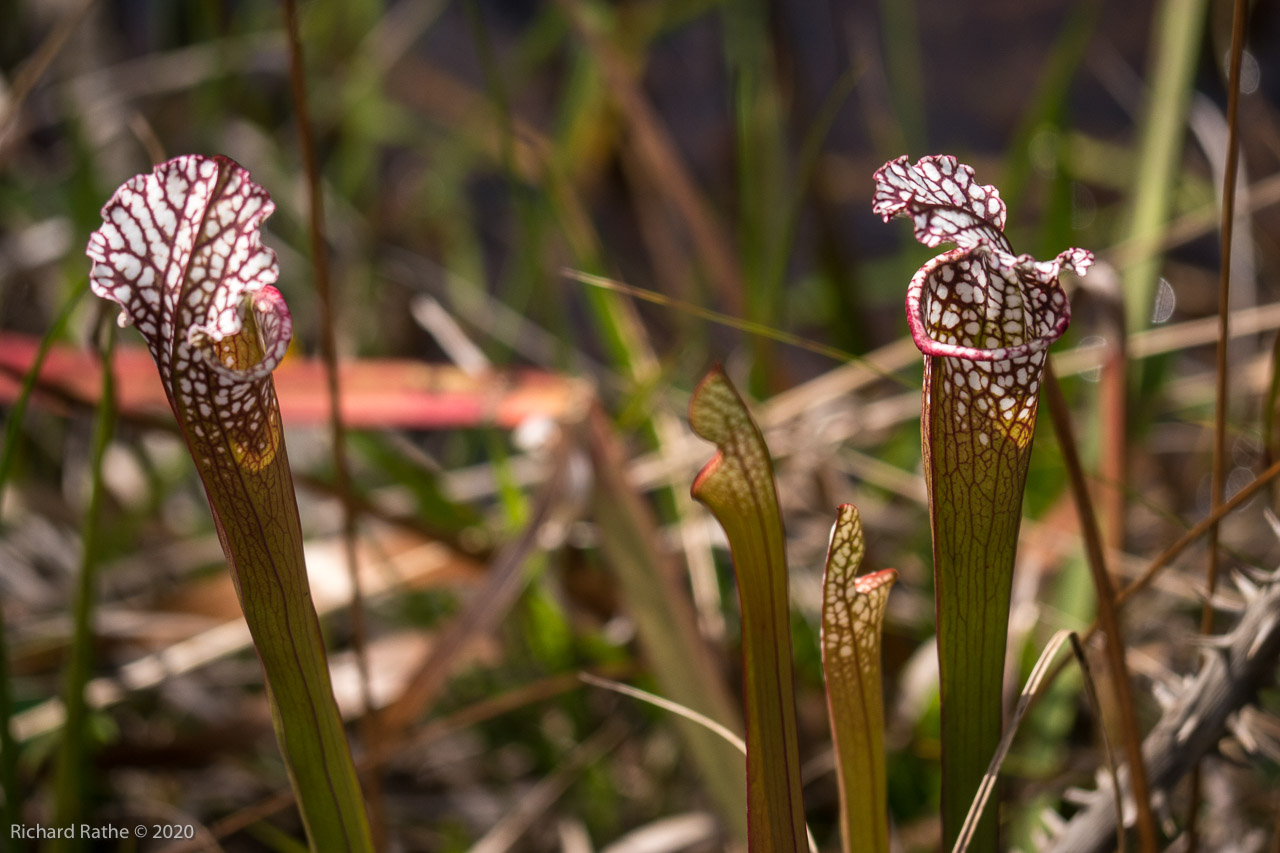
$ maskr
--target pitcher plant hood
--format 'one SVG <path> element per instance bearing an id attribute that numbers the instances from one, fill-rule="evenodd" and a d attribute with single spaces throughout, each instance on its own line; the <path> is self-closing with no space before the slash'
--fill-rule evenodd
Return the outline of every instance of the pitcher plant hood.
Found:
<path id="1" fill-rule="evenodd" d="M 905 155 L 886 164 L 876 172 L 873 211 L 887 221 L 897 215 L 911 218 L 917 240 L 932 248 L 949 241 L 958 247 L 929 260 L 912 278 L 907 292 L 907 318 L 914 342 L 924 355 L 973 362 L 957 375 L 958 413 L 963 417 L 970 406 L 1000 422 L 1019 439 L 1027 440 L 1047 348 L 1065 332 L 1070 320 L 1069 302 L 1059 280 L 1063 269 L 1083 275 L 1094 259 L 1089 250 L 1069 248 L 1050 261 L 1041 262 L 1028 255 L 1016 255 L 1003 232 L 1007 210 L 996 188 L 977 183 L 972 168 L 947 155 L 922 157 L 913 167 Z"/>
<path id="2" fill-rule="evenodd" d="M 260 225 L 275 209 L 270 197 L 237 163 L 223 156 L 184 155 L 165 162 L 123 184 L 102 210 L 103 226 L 91 235 L 86 253 L 93 261 L 90 286 L 94 293 L 121 305 L 120 325 L 134 325 L 143 336 L 155 360 L 173 410 L 194 452 L 219 454 L 231 447 L 237 463 L 257 468 L 269 462 L 278 445 L 279 423 L 270 374 L 284 356 L 292 334 L 292 321 L 283 298 L 273 285 L 279 276 L 275 253 L 261 243 Z M 256 334 L 247 336 L 244 312 L 251 306 Z"/>

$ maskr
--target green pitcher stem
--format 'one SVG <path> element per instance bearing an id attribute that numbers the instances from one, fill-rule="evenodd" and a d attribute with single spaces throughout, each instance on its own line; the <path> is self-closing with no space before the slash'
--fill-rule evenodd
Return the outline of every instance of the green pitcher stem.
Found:
<path id="1" fill-rule="evenodd" d="M 263 669 L 280 747 L 314 851 L 373 850 L 360 787 L 344 727 L 333 693 L 323 641 L 309 588 L 301 547 L 302 538 L 287 458 L 283 445 L 270 466 L 253 475 L 253 493 L 271 496 L 268 501 L 246 500 L 246 492 L 226 485 L 225 479 L 202 472 L 221 543 L 232 564 L 236 590 Z M 232 513 L 219 509 L 234 506 Z"/>
<path id="2" fill-rule="evenodd" d="M 944 849 L 951 849 L 1002 733 L 1002 688 L 1012 581 L 1025 480 L 1031 448 L 998 434 L 988 434 L 986 446 L 976 439 L 977 433 L 957 437 L 946 425 L 954 419 L 957 400 L 946 384 L 947 360 L 931 357 L 926 364 L 922 441 L 932 529 L 939 658 L 942 740 Z M 973 851 L 997 849 L 996 810 L 987 808 L 974 836 Z"/>

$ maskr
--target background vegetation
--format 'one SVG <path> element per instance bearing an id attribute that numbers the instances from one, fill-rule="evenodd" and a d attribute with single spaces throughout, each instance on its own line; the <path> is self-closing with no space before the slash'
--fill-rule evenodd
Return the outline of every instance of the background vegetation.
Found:
<path id="1" fill-rule="evenodd" d="M 919 356 L 906 338 L 902 302 L 908 277 L 931 252 L 870 214 L 871 172 L 898 154 L 953 153 L 1003 191 L 1013 245 L 1045 258 L 1070 245 L 1094 249 L 1101 262 L 1073 291 L 1073 328 L 1055 348 L 1119 584 L 1209 513 L 1218 255 L 1216 204 L 1227 147 L 1224 73 L 1232 10 L 1226 2 L 823 2 L 411 0 L 302 3 L 300 31 L 323 191 L 348 426 L 347 449 L 363 603 L 353 608 L 319 356 L 323 334 L 312 271 L 305 177 L 282 11 L 273 3 L 7 0 L 0 20 L 0 387 L 13 463 L 0 506 L 0 580 L 17 761 L 27 823 L 48 819 L 61 726 L 75 624 L 93 625 L 83 812 L 96 822 L 193 824 L 209 850 L 289 849 L 300 836 L 248 642 L 196 476 L 131 331 L 119 334 L 114 393 L 105 397 L 96 353 L 116 310 L 83 295 L 89 264 L 81 249 L 114 187 L 180 152 L 227 153 L 277 200 L 266 227 L 297 329 L 294 355 L 278 377 L 318 605 L 333 655 L 339 699 L 353 720 L 371 697 L 379 722 L 351 728 L 381 830 L 396 850 L 719 849 L 730 838 L 669 714 L 579 682 L 582 669 L 659 689 L 663 655 L 636 641 L 655 602 L 622 576 L 625 561 L 677 571 L 728 695 L 740 695 L 736 601 L 718 527 L 688 497 L 689 480 L 712 451 L 689 434 L 684 412 L 693 383 L 717 360 L 751 396 L 776 462 L 792 572 L 793 636 L 808 820 L 822 849 L 835 849 L 835 788 L 817 642 L 819 576 L 836 504 L 857 503 L 867 532 L 867 568 L 897 567 L 884 638 L 891 813 L 904 850 L 937 846 L 937 707 L 928 525 L 919 455 Z M 1227 491 L 1241 489 L 1274 460 L 1276 270 L 1280 260 L 1280 14 L 1260 3 L 1249 19 L 1240 108 L 1241 175 L 1233 275 Z M 1014 598 L 1011 698 L 1050 634 L 1090 623 L 1094 600 L 1058 448 L 1045 416 L 1033 457 Z M 1028 719 L 1006 763 L 1002 815 L 1009 844 L 1028 848 L 1072 786 L 1092 787 L 1103 758 L 1078 675 L 1068 668 Z M 1280 696 L 1263 692 L 1249 750 L 1232 740 L 1204 767 L 1204 849 L 1280 850 Z M 1155 696 L 1195 669 L 1205 549 L 1190 548 L 1123 612 L 1143 726 L 1160 716 Z M 1276 567 L 1280 547 L 1264 518 L 1266 490 L 1228 517 L 1221 534 L 1225 567 Z M 53 344 L 44 381 L 21 419 L 11 407 L 42 336 Z M 681 303 L 656 305 L 581 283 L 566 268 L 618 279 Z M 710 320 L 704 308 L 804 339 L 801 346 Z M 95 409 L 115 413 L 114 437 L 95 454 Z M 661 830 L 659 847 L 609 847 L 644 829 Z M 635 540 L 623 521 L 648 511 L 661 527 Z M 93 606 L 73 612 L 76 586 L 88 578 Z M 1167 813 L 1180 827 L 1187 811 L 1180 789 Z M 1229 583 L 1218 594 L 1225 612 L 1242 599 Z"/>

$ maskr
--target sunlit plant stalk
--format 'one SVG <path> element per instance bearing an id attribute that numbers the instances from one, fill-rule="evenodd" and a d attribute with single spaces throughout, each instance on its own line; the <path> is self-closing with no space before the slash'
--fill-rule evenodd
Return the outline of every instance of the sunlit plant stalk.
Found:
<path id="1" fill-rule="evenodd" d="M 305 572 L 302 534 L 271 372 L 283 357 L 292 333 L 292 320 L 280 293 L 272 285 L 279 275 L 274 253 L 262 245 L 259 225 L 275 209 L 266 191 L 252 182 L 247 172 L 228 158 L 190 155 L 173 159 L 122 185 L 103 209 L 104 225 L 90 237 L 87 253 L 94 262 L 90 280 L 93 293 L 121 304 L 121 324 L 135 324 L 150 348 L 180 428 L 203 483 L 244 614 L 262 664 L 276 732 L 313 850 L 372 850 L 364 804 L 332 688 L 323 643 Z"/>
<path id="2" fill-rule="evenodd" d="M 0 603 L 0 799 L 4 800 L 0 813 L 0 832 L 5 836 L 0 850 L 10 849 L 10 826 L 21 823 L 23 792 L 18 781 L 17 762 L 17 743 L 12 726 L 13 700 L 11 692 L 7 626 Z M 87 281 L 82 281 L 63 305 L 44 335 L 10 409 L 0 450 L 0 523 L 3 523 L 3 496 L 15 458 L 25 412 L 46 357 L 55 340 L 62 334 L 74 308 L 78 305 L 87 289 Z"/>
<path id="3" fill-rule="evenodd" d="M 932 248 L 949 241 L 958 247 L 927 262 L 911 280 L 905 305 L 912 338 L 925 357 L 922 412 L 922 446 L 932 529 L 941 691 L 944 850 L 951 847 L 1000 738 L 1002 685 L 1012 579 L 1024 487 L 1047 348 L 1067 329 L 1070 305 L 1058 279 L 1063 269 L 1082 274 L 1093 260 L 1088 250 L 1068 249 L 1049 262 L 1038 262 L 1028 255 L 1015 255 L 1003 233 L 1006 211 L 996 188 L 975 183 L 973 170 L 950 156 L 929 156 L 912 165 L 904 155 L 876 171 L 873 210 L 887 221 L 896 215 L 912 218 L 916 239 Z M 975 835 L 972 850 L 997 850 L 998 834 L 995 812 L 988 809 Z"/>
<path id="4" fill-rule="evenodd" d="M 94 421 L 89 466 L 90 491 L 84 517 L 80 563 L 72 610 L 72 636 L 65 669 L 64 704 L 66 716 L 57 758 L 54 786 L 54 823 L 59 826 L 73 824 L 84 817 L 85 781 L 89 748 L 86 728 L 89 712 L 84 689 L 91 675 L 94 655 L 94 599 L 97 579 L 98 547 L 102 531 L 101 511 L 105 487 L 103 479 L 103 462 L 115 427 L 115 378 L 109 363 L 103 363 L 101 397 Z M 57 851 L 81 849 L 76 839 L 56 839 L 50 849 Z M 110 329 L 103 351 L 104 360 L 109 362 L 114 348 L 116 334 Z"/>
<path id="5" fill-rule="evenodd" d="M 898 575 L 894 568 L 857 576 L 866 549 L 858 508 L 848 504 L 841 506 L 831 536 L 823 582 L 821 644 L 828 708 L 836 761 L 843 849 L 849 853 L 889 853 L 881 653 L 882 624 L 889 592 Z"/>

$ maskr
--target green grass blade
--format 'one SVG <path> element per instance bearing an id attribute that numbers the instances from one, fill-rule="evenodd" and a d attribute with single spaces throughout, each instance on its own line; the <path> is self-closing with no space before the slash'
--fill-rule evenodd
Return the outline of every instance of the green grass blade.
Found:
<path id="1" fill-rule="evenodd" d="M 717 367 L 697 386 L 690 404 L 690 421 L 696 434 L 716 444 L 719 452 L 700 472 L 693 486 L 692 495 L 710 509 L 724 529 L 730 544 L 737 578 L 742 617 L 745 699 L 747 712 L 749 849 L 754 853 L 779 853 L 806 849 L 799 763 L 784 534 L 769 454 L 761 432 L 723 371 Z"/>
<path id="2" fill-rule="evenodd" d="M 888 593 L 898 574 L 892 568 L 860 577 L 856 576 L 866 549 L 858 509 L 848 503 L 840 507 L 828 551 L 822 597 L 822 655 L 840 798 L 840 820 L 843 848 L 848 853 L 889 853 L 881 653 L 881 630 Z"/>
<path id="3" fill-rule="evenodd" d="M 1033 170 L 1032 147 L 1037 134 L 1047 131 L 1057 136 L 1057 145 L 1065 145 L 1066 117 L 1069 90 L 1089 46 L 1101 6 L 1100 0 L 1082 0 L 1071 7 L 1048 56 L 1034 95 L 1019 124 L 1010 143 L 1000 184 L 1006 204 L 1018 205 L 1031 180 Z"/>
<path id="4" fill-rule="evenodd" d="M 702 638 L 698 634 L 693 610 L 674 569 L 656 547 L 659 536 L 655 519 L 625 478 L 625 457 L 602 412 L 592 413 L 590 428 L 592 457 L 596 473 L 595 517 L 601 533 L 601 549 L 621 587 L 628 612 L 635 621 L 639 643 L 664 694 L 681 705 L 740 731 L 741 718 Z M 742 764 L 733 747 L 700 726 L 684 723 L 679 728 L 706 786 L 736 838 L 748 837 L 743 795 L 746 779 Z"/>
<path id="5" fill-rule="evenodd" d="M 1192 92 L 1207 4 L 1206 0 L 1163 0 L 1158 9 L 1153 33 L 1154 53 L 1148 76 L 1150 88 L 1144 108 L 1136 171 L 1130 200 L 1128 240 L 1141 241 L 1154 240 L 1166 226 L 1180 165 L 1189 102 Z M 1131 330 L 1137 330 L 1148 324 L 1162 258 L 1153 252 L 1124 270 L 1124 287 L 1127 322 Z"/>
<path id="6" fill-rule="evenodd" d="M 3 609 L 0 605 L 0 798 L 0 829 L 3 833 L 4 846 L 0 849 L 10 849 L 8 827 L 21 822 L 22 792 L 18 784 L 17 761 L 17 746 L 12 727 L 13 699 L 11 691 L 7 631 Z M 86 280 L 78 284 L 41 339 L 30 369 L 24 377 L 6 423 L 3 446 L 0 450 L 0 515 L 3 510 L 3 496 L 14 461 L 21 427 L 27 406 L 47 355 L 54 341 L 60 337 L 73 310 L 89 288 Z"/>
<path id="7" fill-rule="evenodd" d="M 93 616 L 100 517 L 104 490 L 103 461 L 114 430 L 115 418 L 115 382 L 110 363 L 115 341 L 115 326 L 109 326 L 103 354 L 102 391 L 94 422 L 90 466 L 90 495 L 84 522 L 80 570 L 73 607 L 73 633 L 66 670 L 65 697 L 66 718 L 56 764 L 54 790 L 54 824 L 61 827 L 75 824 L 85 816 L 84 804 L 87 755 L 86 730 L 88 711 L 84 689 L 91 673 L 94 650 Z M 51 850 L 79 850 L 83 846 L 73 839 L 57 839 Z"/>
<path id="8" fill-rule="evenodd" d="M 916 0 L 882 0 L 877 6 L 881 15 L 885 66 L 897 129 L 901 138 L 897 140 L 897 150 L 924 150 L 927 146 L 926 86 L 923 70 L 926 66 L 921 46 Z"/>
<path id="9" fill-rule="evenodd" d="M 744 310 L 750 320 L 760 321 L 777 315 L 782 307 L 782 277 L 774 272 L 784 267 L 791 248 L 783 242 L 792 238 L 786 219 L 789 207 L 779 201 L 788 197 L 789 165 L 783 134 L 785 111 L 779 89 L 767 4 L 759 0 L 746 0 L 722 5 L 726 64 L 732 87 L 732 103 L 735 134 L 735 168 L 738 197 L 738 244 L 745 291 Z M 769 339 L 758 337 L 752 340 L 759 379 L 776 386 L 778 362 Z"/>

